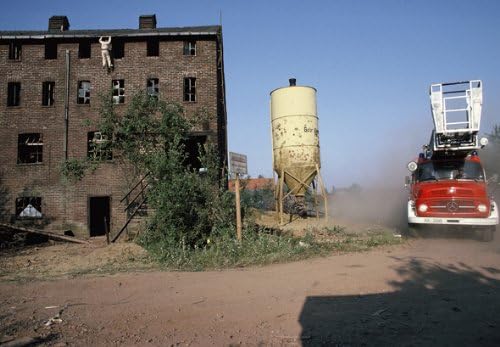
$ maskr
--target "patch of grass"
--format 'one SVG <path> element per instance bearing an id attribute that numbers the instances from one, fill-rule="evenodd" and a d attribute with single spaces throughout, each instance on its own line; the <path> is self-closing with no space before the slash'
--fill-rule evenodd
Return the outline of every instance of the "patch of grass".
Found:
<path id="1" fill-rule="evenodd" d="M 262 265 L 300 260 L 314 257 L 331 255 L 336 252 L 354 252 L 365 251 L 378 246 L 398 244 L 402 241 L 395 237 L 388 231 L 370 231 L 366 233 L 348 234 L 340 227 L 335 230 L 335 238 L 329 239 L 319 238 L 308 232 L 304 237 L 295 237 L 288 235 L 278 235 L 269 233 L 264 229 L 253 229 L 244 233 L 242 241 L 238 242 L 234 237 L 225 235 L 212 239 L 207 239 L 204 246 L 192 248 L 182 242 L 176 247 L 166 247 L 164 243 L 149 243 L 145 245 L 152 257 L 167 269 L 174 270 L 203 271 L 203 270 Z"/>

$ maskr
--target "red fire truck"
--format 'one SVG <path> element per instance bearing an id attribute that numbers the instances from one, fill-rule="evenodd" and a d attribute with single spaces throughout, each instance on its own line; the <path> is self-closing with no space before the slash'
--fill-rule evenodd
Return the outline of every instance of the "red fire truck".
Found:
<path id="1" fill-rule="evenodd" d="M 487 188 L 488 182 L 477 151 L 488 144 L 488 139 L 478 137 L 480 124 L 482 101 L 482 83 L 478 79 L 473 81 L 433 84 L 430 90 L 431 105 L 434 122 L 434 127 L 429 144 L 424 147 L 417 160 L 409 163 L 408 168 L 411 173 L 405 180 L 410 193 L 407 206 L 409 230 L 428 228 L 432 225 L 445 225 L 475 231 L 485 241 L 491 241 L 499 221 L 497 205 L 488 194 Z"/>

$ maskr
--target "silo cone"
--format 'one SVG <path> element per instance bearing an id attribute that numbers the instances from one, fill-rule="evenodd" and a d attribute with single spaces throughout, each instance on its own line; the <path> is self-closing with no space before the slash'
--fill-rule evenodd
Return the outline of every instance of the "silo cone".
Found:
<path id="1" fill-rule="evenodd" d="M 318 122 L 316 103 L 316 90 L 311 87 L 295 85 L 295 81 L 291 79 L 289 87 L 279 88 L 271 92 L 271 114 L 273 149 L 273 167 L 280 179 L 283 174 L 283 181 L 297 198 L 302 201 L 307 188 L 314 179 L 320 167 L 320 156 Z"/>

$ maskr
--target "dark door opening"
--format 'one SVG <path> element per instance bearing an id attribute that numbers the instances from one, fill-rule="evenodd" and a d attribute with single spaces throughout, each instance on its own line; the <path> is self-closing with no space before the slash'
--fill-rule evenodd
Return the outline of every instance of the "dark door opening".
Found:
<path id="1" fill-rule="evenodd" d="M 183 143 L 185 146 L 186 157 L 184 161 L 184 165 L 189 167 L 194 170 L 197 171 L 202 167 L 202 163 L 200 161 L 200 157 L 203 153 L 203 147 L 207 140 L 207 136 L 194 135 L 188 137 Z"/>
<path id="2" fill-rule="evenodd" d="M 89 229 L 91 237 L 96 236 L 105 235 L 106 229 L 109 230 L 110 222 L 110 199 L 109 195 L 104 197 L 90 197 L 89 206 Z"/>

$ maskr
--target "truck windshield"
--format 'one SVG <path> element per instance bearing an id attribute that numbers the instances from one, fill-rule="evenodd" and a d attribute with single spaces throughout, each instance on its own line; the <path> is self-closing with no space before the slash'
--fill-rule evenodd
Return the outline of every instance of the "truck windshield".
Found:
<path id="1" fill-rule="evenodd" d="M 416 174 L 417 181 L 447 180 L 451 179 L 468 180 L 477 180 L 484 181 L 484 174 L 480 163 L 463 160 L 445 160 L 443 161 L 432 161 L 425 163 L 419 165 Z"/>

